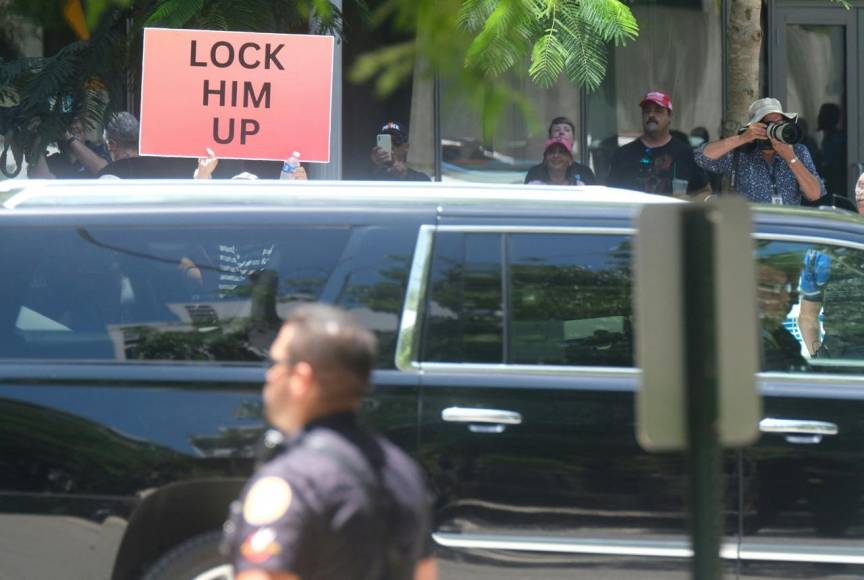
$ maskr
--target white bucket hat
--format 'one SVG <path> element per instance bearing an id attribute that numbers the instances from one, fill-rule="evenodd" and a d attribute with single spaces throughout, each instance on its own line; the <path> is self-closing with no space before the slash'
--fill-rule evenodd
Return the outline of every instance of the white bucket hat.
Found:
<path id="1" fill-rule="evenodd" d="M 760 122 L 766 115 L 773 113 L 778 113 L 790 121 L 796 121 L 798 117 L 798 113 L 784 112 L 778 99 L 772 98 L 763 98 L 755 101 L 751 104 L 748 110 L 749 119 L 745 126 L 748 126 L 754 123 Z"/>

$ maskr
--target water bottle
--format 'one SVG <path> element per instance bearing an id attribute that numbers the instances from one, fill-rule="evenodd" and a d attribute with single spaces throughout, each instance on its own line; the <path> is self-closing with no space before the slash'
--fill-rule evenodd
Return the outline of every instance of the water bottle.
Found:
<path id="1" fill-rule="evenodd" d="M 300 166 L 300 153 L 295 151 L 288 160 L 284 161 L 280 175 L 280 180 L 292 180 L 296 179 L 295 172 Z"/>

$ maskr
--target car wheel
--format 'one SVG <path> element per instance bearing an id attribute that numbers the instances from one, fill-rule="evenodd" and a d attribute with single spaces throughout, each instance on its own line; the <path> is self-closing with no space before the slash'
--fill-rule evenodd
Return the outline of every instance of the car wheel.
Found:
<path id="1" fill-rule="evenodd" d="M 143 577 L 143 580 L 233 580 L 233 568 L 219 552 L 219 545 L 221 538 L 221 532 L 213 531 L 192 538 L 179 545 L 161 557 L 148 571 Z"/>

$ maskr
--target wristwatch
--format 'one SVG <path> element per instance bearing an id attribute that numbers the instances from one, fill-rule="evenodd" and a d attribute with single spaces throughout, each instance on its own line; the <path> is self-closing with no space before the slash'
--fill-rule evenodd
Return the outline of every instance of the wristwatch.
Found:
<path id="1" fill-rule="evenodd" d="M 794 165 L 794 164 L 799 162 L 799 160 L 796 155 L 789 161 L 789 165 Z"/>

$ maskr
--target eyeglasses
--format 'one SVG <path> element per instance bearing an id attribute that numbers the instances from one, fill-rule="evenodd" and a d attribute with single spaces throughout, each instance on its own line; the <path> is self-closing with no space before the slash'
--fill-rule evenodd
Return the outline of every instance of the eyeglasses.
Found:
<path id="1" fill-rule="evenodd" d="M 759 283 L 758 286 L 759 291 L 770 293 L 779 294 L 784 292 L 788 294 L 792 293 L 793 289 L 791 283 L 779 284 L 775 284 Z"/>

